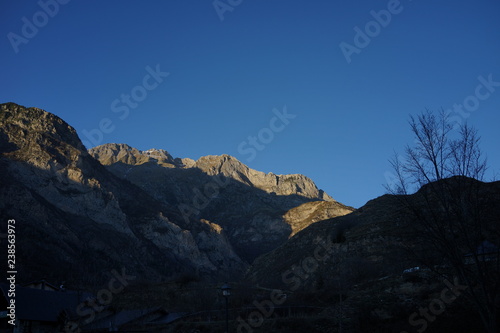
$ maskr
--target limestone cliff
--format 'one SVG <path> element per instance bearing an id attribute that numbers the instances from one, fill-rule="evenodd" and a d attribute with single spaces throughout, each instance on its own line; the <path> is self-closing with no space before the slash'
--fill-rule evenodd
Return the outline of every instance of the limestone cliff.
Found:
<path id="1" fill-rule="evenodd" d="M 151 149 L 146 151 L 142 151 L 124 144 L 106 144 L 90 149 L 90 154 L 97 159 L 104 165 L 112 165 L 117 163 L 121 163 L 132 166 L 137 166 L 146 163 L 152 163 L 169 168 L 196 168 L 210 176 L 217 176 L 222 175 L 271 194 L 282 195 L 299 195 L 309 199 L 331 201 L 335 200 L 318 188 L 311 179 L 301 174 L 283 175 L 276 175 L 272 173 L 266 173 L 251 169 L 232 156 L 226 155 L 216 156 L 212 155 L 201 157 L 197 161 L 187 158 L 174 158 L 166 151 L 162 149 Z"/>
<path id="2" fill-rule="evenodd" d="M 204 156 L 195 161 L 191 159 L 173 158 L 167 151 L 154 149 L 142 151 L 124 144 L 106 144 L 90 149 L 90 154 L 97 159 L 118 177 L 129 180 L 158 200 L 175 209 L 188 221 L 199 221 L 203 219 L 216 223 L 223 228 L 239 256 L 250 263 L 258 256 L 271 250 L 283 243 L 292 235 L 316 221 L 346 214 L 353 210 L 337 202 L 324 192 L 318 189 L 312 180 L 300 174 L 290 175 L 277 175 L 253 170 L 230 155 L 214 156 Z M 306 203 L 310 203 L 309 207 L 316 207 L 314 217 L 309 216 L 314 212 L 295 208 Z M 293 208 L 294 212 L 286 213 Z"/>

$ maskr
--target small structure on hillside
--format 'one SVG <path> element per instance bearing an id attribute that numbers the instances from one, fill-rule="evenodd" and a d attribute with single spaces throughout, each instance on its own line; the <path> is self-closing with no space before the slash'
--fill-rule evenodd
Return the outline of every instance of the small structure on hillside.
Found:
<path id="1" fill-rule="evenodd" d="M 474 264 L 476 261 L 475 257 L 477 257 L 477 260 L 483 262 L 495 261 L 500 259 L 500 248 L 494 244 L 487 240 L 485 240 L 479 245 L 474 253 L 465 254 L 464 258 L 465 264 Z"/>
<path id="2" fill-rule="evenodd" d="M 30 288 L 35 289 L 51 291 L 60 291 L 61 288 L 60 288 L 55 285 L 48 282 L 44 279 L 40 279 L 40 280 L 33 281 L 22 285 L 22 287 Z"/>

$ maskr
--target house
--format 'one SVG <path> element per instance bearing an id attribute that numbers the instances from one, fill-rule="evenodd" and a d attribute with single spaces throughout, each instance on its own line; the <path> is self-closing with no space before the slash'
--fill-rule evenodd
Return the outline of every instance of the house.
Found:
<path id="1" fill-rule="evenodd" d="M 66 292 L 53 290 L 53 285 L 46 285 L 41 289 L 16 286 L 15 293 L 15 308 L 16 320 L 13 333 L 41 333 L 60 332 L 64 326 L 65 321 L 77 318 L 76 309 L 85 297 L 88 297 L 88 293 L 76 292 L 77 291 Z M 1 305 L 6 305 L 9 299 L 8 294 L 9 288 L 8 284 L 0 283 L 1 295 Z M 2 327 L 4 327 L 3 321 L 8 319 L 2 317 Z"/>
<path id="2" fill-rule="evenodd" d="M 60 290 L 62 286 L 58 287 L 48 282 L 44 279 L 40 279 L 40 280 L 30 282 L 22 285 L 24 287 L 28 288 L 44 290 L 53 291 L 60 291 Z"/>
<path id="3" fill-rule="evenodd" d="M 487 240 L 485 240 L 478 246 L 474 254 L 470 253 L 465 255 L 464 258 L 465 264 L 474 264 L 475 260 L 474 255 L 476 256 L 478 261 L 486 262 L 493 261 L 500 259 L 500 249 L 496 245 L 492 243 Z"/>
<path id="4" fill-rule="evenodd" d="M 410 268 L 404 270 L 403 273 L 404 274 L 412 273 L 420 271 L 420 267 L 416 266 L 418 267 L 414 267 Z"/>

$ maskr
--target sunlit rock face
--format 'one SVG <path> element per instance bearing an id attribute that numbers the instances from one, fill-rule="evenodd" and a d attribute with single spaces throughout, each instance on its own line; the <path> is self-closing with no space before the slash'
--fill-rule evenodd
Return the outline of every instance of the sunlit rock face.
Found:
<path id="1" fill-rule="evenodd" d="M 310 178 L 299 174 L 287 175 L 260 172 L 250 168 L 232 156 L 227 155 L 202 157 L 197 160 L 182 158 L 173 158 L 167 151 L 154 149 L 142 151 L 123 144 L 106 144 L 90 149 L 90 154 L 97 159 L 118 177 L 128 180 L 139 187 L 158 200 L 177 210 L 186 221 L 198 221 L 205 219 L 221 226 L 238 255 L 248 263 L 252 262 L 256 257 L 273 249 L 284 242 L 292 235 L 316 221 L 350 213 L 354 209 L 342 205 L 318 188 Z M 308 202 L 313 211 L 306 208 L 295 209 Z M 293 212 L 286 213 L 293 208 Z"/>

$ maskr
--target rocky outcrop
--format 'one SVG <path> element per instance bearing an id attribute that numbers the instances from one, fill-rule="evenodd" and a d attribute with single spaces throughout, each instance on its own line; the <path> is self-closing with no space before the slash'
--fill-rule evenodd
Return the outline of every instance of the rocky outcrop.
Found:
<path id="1" fill-rule="evenodd" d="M 93 148 L 89 152 L 92 156 L 100 161 L 105 166 L 111 165 L 117 163 L 124 163 L 122 164 L 137 166 L 146 163 L 154 163 L 168 168 L 192 166 L 195 162 L 190 159 L 175 159 L 166 151 L 162 149 L 152 149 L 145 151 L 141 151 L 126 144 L 106 144 Z"/>
<path id="2" fill-rule="evenodd" d="M 208 220 L 221 226 L 240 257 L 250 263 L 258 256 L 271 250 L 283 243 L 292 235 L 314 222 L 351 212 L 352 208 L 345 207 L 317 188 L 312 180 L 302 175 L 282 175 L 268 174 L 251 169 L 233 157 L 228 155 L 202 157 L 197 160 L 174 158 L 166 151 L 153 149 L 141 151 L 124 144 L 106 144 L 92 149 L 88 152 L 118 177 L 128 180 L 180 214 L 190 223 L 198 223 L 202 220 Z M 286 212 L 308 202 L 315 207 L 310 213 L 306 207 L 289 213 Z"/>
<path id="3" fill-rule="evenodd" d="M 305 176 L 300 174 L 284 175 L 276 175 L 272 173 L 265 173 L 251 169 L 233 157 L 228 155 L 210 156 L 201 157 L 193 166 L 210 175 L 217 175 L 221 174 L 226 177 L 234 179 L 242 183 L 262 190 L 268 193 L 278 195 L 296 195 L 315 200 L 320 200 L 335 201 L 329 195 L 318 189 L 312 180 Z"/>
<path id="4" fill-rule="evenodd" d="M 334 217 L 346 215 L 354 211 L 354 208 L 346 206 L 335 201 L 316 201 L 305 203 L 288 211 L 284 216 L 285 222 L 291 226 L 292 230 L 290 237 L 294 236 L 295 234 L 316 222 L 330 219 Z"/>
<path id="5" fill-rule="evenodd" d="M 286 175 L 276 175 L 272 173 L 265 173 L 251 169 L 232 156 L 227 155 L 215 156 L 211 155 L 202 157 L 196 161 L 188 158 L 173 158 L 167 151 L 160 149 L 151 149 L 146 151 L 142 151 L 124 144 L 105 144 L 100 146 L 90 149 L 89 153 L 103 164 L 107 166 L 119 163 L 132 166 L 136 166 L 148 163 L 156 164 L 163 167 L 172 168 L 180 168 L 184 169 L 195 168 L 210 176 L 223 176 L 237 181 L 249 186 L 265 191 L 266 193 L 278 195 L 298 195 L 309 199 L 318 200 L 333 201 L 335 200 L 323 191 L 318 189 L 311 179 L 303 175 L 298 174 Z"/>

